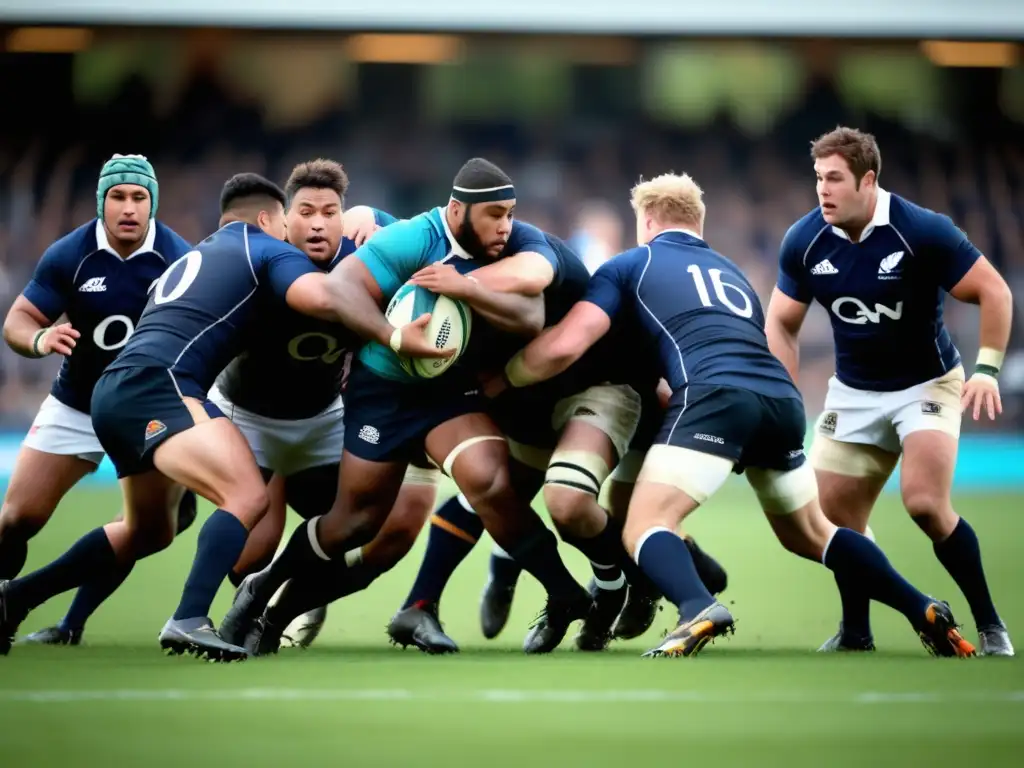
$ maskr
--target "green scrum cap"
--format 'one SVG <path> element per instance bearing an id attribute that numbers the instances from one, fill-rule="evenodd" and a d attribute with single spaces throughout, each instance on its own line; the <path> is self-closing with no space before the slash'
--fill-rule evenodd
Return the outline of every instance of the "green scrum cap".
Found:
<path id="1" fill-rule="evenodd" d="M 132 184 L 144 187 L 149 191 L 151 198 L 150 219 L 155 218 L 157 210 L 159 185 L 153 167 L 145 156 L 114 154 L 104 165 L 100 173 L 97 188 L 97 216 L 102 220 L 104 213 L 104 203 L 106 194 L 111 188 L 120 184 Z"/>

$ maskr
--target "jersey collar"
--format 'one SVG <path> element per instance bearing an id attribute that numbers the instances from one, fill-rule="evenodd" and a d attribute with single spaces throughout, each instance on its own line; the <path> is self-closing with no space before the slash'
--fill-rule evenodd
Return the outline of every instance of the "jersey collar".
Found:
<path id="1" fill-rule="evenodd" d="M 655 237 L 659 237 L 663 235 L 672 233 L 677 234 L 683 234 L 703 242 L 703 238 L 694 231 L 684 228 L 674 228 L 663 230 Z"/>
<path id="2" fill-rule="evenodd" d="M 449 227 L 446 219 L 444 207 L 439 207 L 435 209 L 439 217 L 443 231 L 450 244 L 451 254 L 463 259 L 472 260 L 473 256 L 466 251 L 456 240 Z"/>
<path id="3" fill-rule="evenodd" d="M 862 242 L 873 232 L 876 227 L 887 226 L 890 224 L 890 215 L 891 193 L 879 187 L 878 189 L 874 214 L 871 220 L 863 231 L 860 237 L 860 242 Z M 845 231 L 838 227 L 832 225 L 831 230 L 835 235 L 844 239 L 850 242 L 850 237 Z"/>
<path id="4" fill-rule="evenodd" d="M 133 258 L 134 256 L 149 252 L 154 252 L 154 247 L 156 232 L 156 223 L 155 219 L 150 219 L 147 234 L 141 246 L 130 254 L 126 260 Z M 118 253 L 112 248 L 107 237 L 104 225 L 102 219 L 96 219 L 95 231 L 97 246 L 97 250 L 105 250 L 121 258 Z"/>

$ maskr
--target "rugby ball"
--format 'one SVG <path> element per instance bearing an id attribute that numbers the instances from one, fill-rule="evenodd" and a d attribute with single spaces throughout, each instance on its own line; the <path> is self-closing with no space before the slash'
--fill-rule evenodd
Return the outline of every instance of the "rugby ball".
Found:
<path id="1" fill-rule="evenodd" d="M 450 358 L 409 358 L 399 355 L 399 361 L 406 372 L 417 378 L 433 378 L 441 375 L 456 362 L 466 349 L 471 331 L 471 309 L 465 302 L 435 293 L 407 282 L 393 295 L 384 315 L 394 327 L 399 328 L 430 312 L 431 318 L 425 329 L 426 338 L 439 349 L 455 347 L 456 353 Z"/>

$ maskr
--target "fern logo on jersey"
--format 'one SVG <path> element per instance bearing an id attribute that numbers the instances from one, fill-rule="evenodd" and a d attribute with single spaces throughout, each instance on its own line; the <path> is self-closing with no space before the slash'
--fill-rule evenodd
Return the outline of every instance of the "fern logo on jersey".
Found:
<path id="1" fill-rule="evenodd" d="M 904 251 L 897 251 L 886 256 L 880 263 L 878 271 L 878 278 L 881 280 L 895 280 L 901 278 L 901 262 L 905 253 Z"/>

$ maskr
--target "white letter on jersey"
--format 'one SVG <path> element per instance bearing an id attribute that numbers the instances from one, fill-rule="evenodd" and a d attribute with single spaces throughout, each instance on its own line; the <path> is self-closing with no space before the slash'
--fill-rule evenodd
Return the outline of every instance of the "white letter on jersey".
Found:
<path id="1" fill-rule="evenodd" d="M 735 314 L 748 319 L 753 316 L 753 306 L 751 300 L 740 287 L 722 280 L 722 271 L 718 269 L 709 269 L 708 272 L 717 300 Z M 699 298 L 705 307 L 713 306 L 702 272 L 698 265 L 690 265 L 686 270 L 692 275 Z M 727 294 L 725 289 L 732 289 L 743 301 L 743 307 L 738 306 L 732 302 Z"/>
<path id="2" fill-rule="evenodd" d="M 842 297 L 833 301 L 832 310 L 837 317 L 847 323 L 861 325 L 870 322 L 876 324 L 880 323 L 882 314 L 893 320 L 899 320 L 902 315 L 902 308 L 903 302 L 898 302 L 894 310 L 882 304 L 876 303 L 874 311 L 870 310 L 865 304 L 855 297 Z M 853 304 L 858 310 L 853 317 L 844 316 L 840 310 L 846 304 Z"/>
<path id="3" fill-rule="evenodd" d="M 194 281 L 200 269 L 202 262 L 202 253 L 196 249 L 188 253 L 169 267 L 158 280 L 154 290 L 154 301 L 158 305 L 173 301 L 181 297 Z M 169 294 L 165 293 L 166 286 L 172 272 L 176 271 L 180 264 L 185 264 L 179 281 Z"/>
<path id="4" fill-rule="evenodd" d="M 332 336 L 317 332 L 309 332 L 295 337 L 289 342 L 288 349 L 290 356 L 297 360 L 304 361 L 318 360 L 329 365 L 335 363 L 345 351 L 338 348 L 338 341 Z M 326 351 L 320 355 L 300 355 L 300 346 L 304 340 L 318 337 L 326 342 Z"/>
<path id="5" fill-rule="evenodd" d="M 130 318 L 124 315 L 114 315 L 106 318 L 95 327 L 93 334 L 93 340 L 96 347 L 108 351 L 118 349 L 125 345 L 134 331 L 134 327 Z M 108 343 L 106 338 L 108 330 L 113 323 L 122 323 L 124 327 L 124 333 L 121 339 L 112 343 Z"/>

